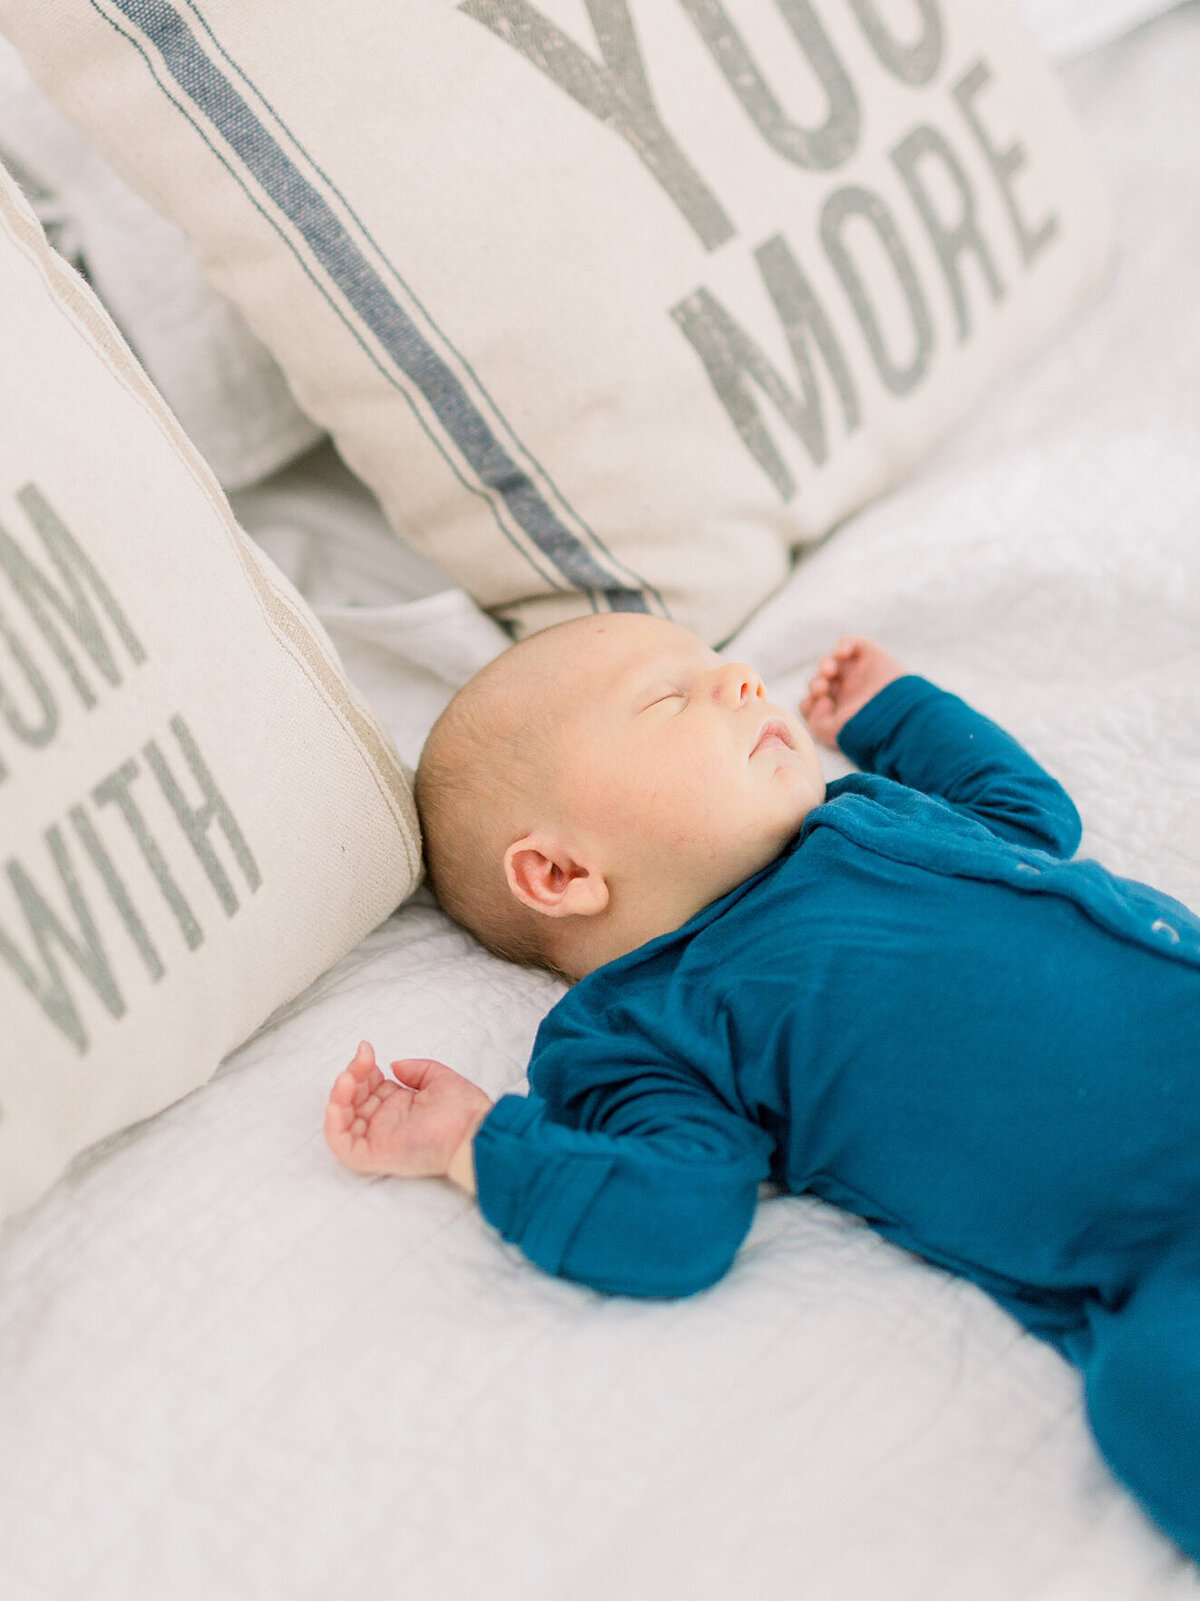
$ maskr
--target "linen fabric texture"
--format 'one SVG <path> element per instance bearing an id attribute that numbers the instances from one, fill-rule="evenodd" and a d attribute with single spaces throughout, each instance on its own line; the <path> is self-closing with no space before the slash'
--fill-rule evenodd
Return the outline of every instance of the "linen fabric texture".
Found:
<path id="1" fill-rule="evenodd" d="M 386 737 L 349 688 L 331 647 L 301 599 L 238 530 L 218 487 L 85 283 L 51 247 L 15 184 L 0 171 L 0 827 L 0 1216 L 33 1202 L 82 1148 L 154 1112 L 205 1081 L 226 1054 L 383 919 L 416 883 L 421 853 L 408 776 Z"/>
<path id="2" fill-rule="evenodd" d="M 378 496 L 393 526 L 518 635 L 593 608 L 669 613 L 713 643 L 724 639 L 781 583 L 795 551 L 902 476 L 995 377 L 1038 345 L 1099 278 L 1109 253 L 1110 209 L 1054 76 L 1009 5 L 993 0 L 914 0 L 902 22 L 869 0 L 585 0 L 465 0 L 444 7 L 215 0 L 0 0 L 0 20 L 47 91 L 127 178 L 186 231 L 202 265 L 279 360 L 303 409 L 332 432 L 345 459 Z"/>
<path id="3" fill-rule="evenodd" d="M 93 150 L 84 136 L 62 116 L 35 84 L 14 48 L 0 37 L 0 161 L 15 175 L 55 244 L 81 268 L 157 387 L 225 489 L 242 488 L 267 476 L 316 443 L 321 431 L 295 406 L 276 362 L 251 333 L 239 311 L 203 277 L 180 230 L 152 209 Z"/>

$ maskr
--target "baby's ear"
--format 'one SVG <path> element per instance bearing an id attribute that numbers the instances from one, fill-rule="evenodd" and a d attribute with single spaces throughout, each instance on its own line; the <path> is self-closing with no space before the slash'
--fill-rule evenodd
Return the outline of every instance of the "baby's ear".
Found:
<path id="1" fill-rule="evenodd" d="M 504 856 L 505 878 L 514 897 L 537 912 L 553 917 L 593 915 L 604 910 L 608 902 L 608 885 L 596 865 L 566 847 L 554 836 L 541 832 L 528 835 L 510 845 Z"/>

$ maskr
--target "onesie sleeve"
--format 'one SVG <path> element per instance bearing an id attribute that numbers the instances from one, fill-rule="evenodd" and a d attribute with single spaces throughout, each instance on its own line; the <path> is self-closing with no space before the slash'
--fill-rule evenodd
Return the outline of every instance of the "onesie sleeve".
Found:
<path id="1" fill-rule="evenodd" d="M 1024 845 L 1032 845 L 1063 859 L 1072 856 L 1082 835 L 1078 812 L 1066 792 L 1009 734 L 957 697 L 914 675 L 907 675 L 890 683 L 844 725 L 838 738 L 841 747 L 861 768 L 946 800 L 975 817 L 1000 837 Z"/>
<path id="2" fill-rule="evenodd" d="M 539 1061 L 540 1078 L 554 1078 L 560 1064 L 572 1087 L 566 1095 L 502 1096 L 475 1136 L 474 1155 L 479 1201 L 485 1218 L 540 1268 L 604 1291 L 651 1297 L 687 1296 L 712 1284 L 727 1271 L 753 1219 L 759 1182 L 768 1176 L 773 1142 L 761 1127 L 724 1104 L 700 1079 L 661 1063 L 639 1063 L 636 1054 L 614 1061 L 620 1040 L 611 1040 L 609 1060 Z"/>

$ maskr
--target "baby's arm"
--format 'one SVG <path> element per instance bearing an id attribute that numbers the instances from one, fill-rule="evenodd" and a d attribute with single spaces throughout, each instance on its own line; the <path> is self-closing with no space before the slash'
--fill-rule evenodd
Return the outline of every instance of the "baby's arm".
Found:
<path id="1" fill-rule="evenodd" d="M 845 638 L 820 662 L 802 709 L 816 737 L 838 746 L 865 771 L 878 774 L 930 795 L 941 797 L 974 817 L 1000 837 L 1066 858 L 1077 849 L 1081 832 L 1078 814 L 1067 793 L 1010 735 L 955 696 L 905 671 L 883 648 L 866 639 Z"/>
<path id="2" fill-rule="evenodd" d="M 496 1103 L 443 1063 L 425 1060 L 392 1063 L 398 1082 L 386 1081 L 365 1041 L 332 1089 L 325 1120 L 325 1136 L 335 1155 L 356 1172 L 448 1177 L 474 1194 L 478 1164 L 480 1198 L 486 1219 L 542 1269 L 613 1292 L 657 1296 L 687 1295 L 714 1282 L 728 1267 L 753 1219 L 759 1181 L 768 1175 L 771 1140 L 754 1122 L 733 1113 L 695 1081 L 622 1061 L 612 1097 L 602 1093 L 588 1120 L 600 1126 L 569 1126 L 552 1118 L 541 1097 L 506 1095 Z M 568 1062 L 582 1054 L 575 1040 L 563 1052 Z"/>
<path id="3" fill-rule="evenodd" d="M 483 1217 L 541 1269 L 609 1293 L 656 1297 L 690 1295 L 716 1282 L 728 1270 L 754 1218 L 760 1181 L 769 1175 L 774 1141 L 759 1124 L 729 1106 L 685 1063 L 666 1061 L 640 1031 L 614 1024 L 608 1008 L 599 1017 L 588 1008 L 560 1009 L 543 1024 L 530 1070 L 531 1094 L 501 1097 L 479 1131 L 474 1152 Z"/>
<path id="4" fill-rule="evenodd" d="M 494 1103 L 483 1091 L 443 1063 L 428 1059 L 410 1059 L 390 1063 L 396 1082 L 384 1078 L 369 1043 L 363 1041 L 347 1069 L 335 1081 L 326 1110 L 323 1132 L 330 1149 L 346 1166 L 359 1173 L 415 1177 L 445 1176 L 474 1195 L 475 1183 L 472 1149 L 473 1136 Z"/>

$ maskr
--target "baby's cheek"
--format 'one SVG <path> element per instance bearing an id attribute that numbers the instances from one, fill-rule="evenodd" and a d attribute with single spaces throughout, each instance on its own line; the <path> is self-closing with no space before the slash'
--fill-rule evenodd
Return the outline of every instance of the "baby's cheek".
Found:
<path id="1" fill-rule="evenodd" d="M 713 781 L 709 774 L 668 767 L 658 777 L 652 803 L 652 830 L 656 837 L 671 845 L 689 844 L 706 837 L 710 833 L 714 794 Z"/>

